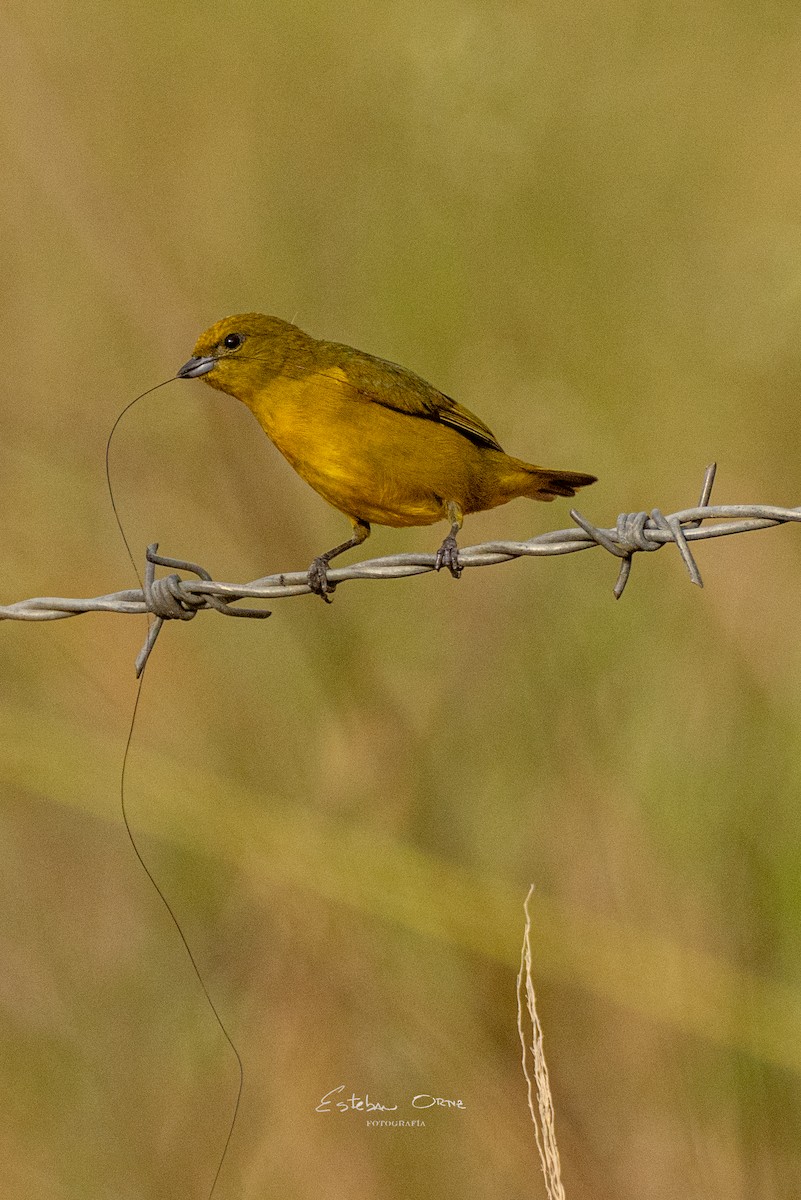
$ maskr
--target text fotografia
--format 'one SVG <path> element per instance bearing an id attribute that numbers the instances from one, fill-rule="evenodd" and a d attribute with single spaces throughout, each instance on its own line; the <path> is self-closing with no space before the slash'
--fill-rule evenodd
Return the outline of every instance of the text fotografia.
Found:
<path id="1" fill-rule="evenodd" d="M 351 1112 L 372 1113 L 395 1112 L 400 1109 L 400 1104 L 387 1104 L 371 1099 L 368 1093 L 362 1096 L 352 1093 L 348 1097 L 345 1093 L 345 1085 L 340 1085 L 324 1095 L 314 1110 L 320 1113 L 338 1112 L 342 1113 Z M 409 1103 L 411 1108 L 429 1110 L 438 1109 L 465 1110 L 466 1106 L 461 1099 L 449 1099 L 421 1093 L 414 1096 Z"/>
<path id="2" fill-rule="evenodd" d="M 365 1122 L 368 1127 L 393 1128 L 407 1127 L 426 1128 L 426 1122 L 421 1119 L 414 1119 L 410 1120 L 404 1119 L 369 1119 Z"/>

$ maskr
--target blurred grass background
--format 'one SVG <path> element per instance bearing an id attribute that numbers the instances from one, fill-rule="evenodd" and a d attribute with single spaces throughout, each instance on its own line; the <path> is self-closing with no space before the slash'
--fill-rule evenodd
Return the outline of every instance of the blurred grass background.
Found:
<path id="1" fill-rule="evenodd" d="M 601 552 L 384 586 L 348 585 L 330 608 L 311 598 L 278 605 L 266 624 L 203 617 L 165 631 L 150 665 L 129 769 L 129 812 L 247 1065 L 243 1107 L 218 1197 L 505 1200 L 542 1195 L 514 1028 L 514 978 L 526 888 L 534 880 L 534 961 L 570 1200 L 789 1199 L 801 1195 L 800 707 L 797 623 L 801 544 L 791 528 L 698 546 L 705 591 L 690 587 L 675 552 L 640 559 L 621 603 L 610 597 L 617 567 Z M 37 595 L 95 595 L 133 582 L 106 498 L 102 451 L 120 407 L 185 362 L 198 332 L 225 313 L 262 309 L 409 366 L 479 413 L 515 455 L 600 476 L 580 508 L 603 525 L 623 511 L 694 504 L 707 461 L 720 462 L 717 502 L 801 503 L 797 409 L 801 385 L 801 20 L 795 6 L 776 2 L 623 3 L 311 2 L 26 5 L 9 0 L 0 47 L 3 396 L 0 466 L 2 601 Z M 96 615 L 47 625 L 4 623 L 0 640 L 2 1179 L 10 1200 L 159 1200 L 206 1196 L 235 1094 L 235 1070 L 165 915 L 133 857 L 119 819 L 118 778 L 145 621 Z M 222 580 L 299 567 L 344 535 L 344 522 L 291 473 L 242 406 L 198 383 L 175 383 L 128 414 L 112 453 L 118 498 L 133 545 L 200 561 Z M 465 1113 L 432 1113 L 425 1130 L 369 1130 L 359 1114 L 315 1114 L 320 1096 L 338 1084 L 391 1104 L 423 1092 L 463 1098 Z M 465 541 L 524 536 L 568 524 L 566 507 L 517 504 L 468 520 Z M 376 531 L 367 554 L 436 546 L 440 530 Z"/>

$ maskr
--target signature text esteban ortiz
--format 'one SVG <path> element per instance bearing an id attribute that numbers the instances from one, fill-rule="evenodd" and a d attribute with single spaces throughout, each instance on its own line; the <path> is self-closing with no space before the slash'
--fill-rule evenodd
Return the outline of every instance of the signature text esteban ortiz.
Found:
<path id="1" fill-rule="evenodd" d="M 393 1112 L 399 1109 L 399 1104 L 385 1104 L 371 1099 L 368 1093 L 363 1096 L 353 1093 L 349 1096 L 344 1095 L 346 1085 L 342 1084 L 326 1093 L 315 1108 L 315 1112 L 324 1113 L 336 1111 L 342 1113 L 355 1111 L 367 1113 L 374 1112 Z M 448 1099 L 422 1093 L 414 1096 L 411 1101 L 411 1107 L 417 1109 L 446 1109 L 465 1110 L 466 1106 L 461 1099 Z"/>

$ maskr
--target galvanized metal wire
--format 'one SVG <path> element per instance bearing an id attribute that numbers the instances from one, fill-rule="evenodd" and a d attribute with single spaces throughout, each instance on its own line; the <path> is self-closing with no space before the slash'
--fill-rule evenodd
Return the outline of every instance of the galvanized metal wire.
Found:
<path id="1" fill-rule="evenodd" d="M 628 581 L 634 553 L 656 551 L 668 542 L 676 545 L 693 584 L 704 586 L 689 544 L 695 541 L 770 528 L 789 522 L 801 522 L 801 509 L 760 504 L 709 506 L 716 468 L 712 463 L 706 470 L 699 505 L 665 516 L 659 510 L 619 515 L 614 528 L 599 528 L 575 510 L 569 512 L 577 527 L 544 533 L 522 542 L 498 541 L 458 549 L 461 569 L 490 566 L 518 558 L 568 554 L 600 546 L 622 561 L 613 593 L 619 599 Z M 264 608 L 233 607 L 243 599 L 274 600 L 312 593 L 307 571 L 285 572 L 241 584 L 214 581 L 206 570 L 198 564 L 158 555 L 158 543 L 147 549 L 144 588 L 128 589 L 92 598 L 39 597 L 0 606 L 0 619 L 40 621 L 60 619 L 88 612 L 110 612 L 130 614 L 151 614 L 156 617 L 136 664 L 139 675 L 165 619 L 191 620 L 199 611 L 213 609 L 228 616 L 262 619 L 272 614 Z M 403 553 L 330 569 L 327 577 L 334 586 L 355 580 L 389 580 L 435 571 L 435 553 Z M 157 579 L 154 572 L 159 565 L 173 573 Z M 178 571 L 197 575 L 196 579 L 181 578 Z"/>

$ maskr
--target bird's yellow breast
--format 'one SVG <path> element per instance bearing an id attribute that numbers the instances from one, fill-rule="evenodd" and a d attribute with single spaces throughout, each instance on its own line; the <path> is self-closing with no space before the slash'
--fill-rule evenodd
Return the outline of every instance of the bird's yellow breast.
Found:
<path id="1" fill-rule="evenodd" d="M 459 433 L 437 422 L 391 409 L 356 391 L 341 368 L 328 369 L 296 379 L 278 375 L 263 385 L 246 400 L 266 433 L 293 467 L 328 502 L 347 515 L 369 522 L 398 526 L 431 524 L 445 517 L 447 501 L 456 501 L 468 512 L 472 507 L 470 500 L 480 462 L 479 451 Z"/>

